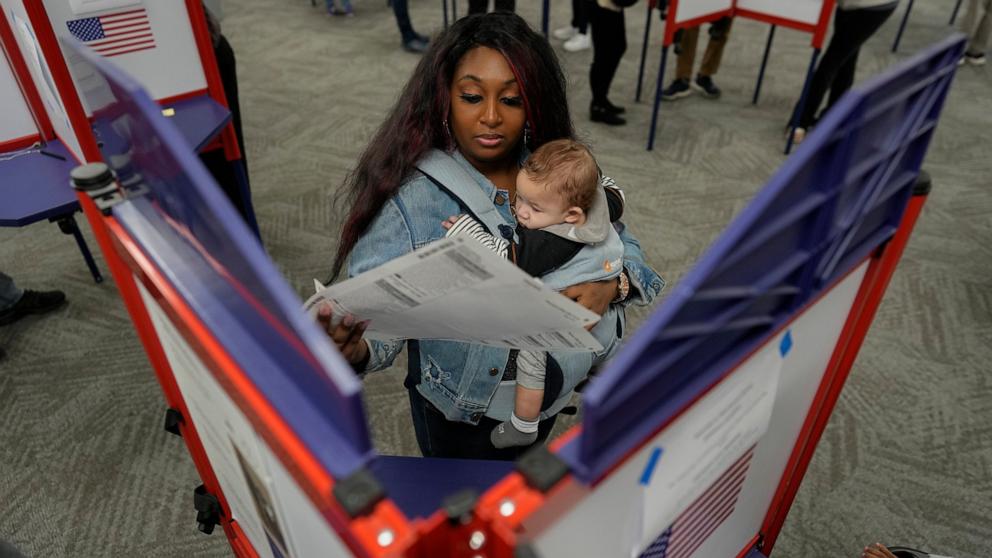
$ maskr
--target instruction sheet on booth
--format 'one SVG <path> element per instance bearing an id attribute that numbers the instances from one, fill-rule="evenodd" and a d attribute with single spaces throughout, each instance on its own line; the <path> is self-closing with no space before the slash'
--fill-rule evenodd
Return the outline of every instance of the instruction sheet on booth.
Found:
<path id="1" fill-rule="evenodd" d="M 366 338 L 382 340 L 409 339 L 444 339 L 526 350 L 597 351 L 603 348 L 585 328 L 597 322 L 599 316 L 553 290 L 470 238 L 454 237 L 440 240 L 346 281 L 325 288 L 315 280 L 316 293 L 306 301 L 304 308 L 315 315 L 322 302 L 331 303 L 336 317 L 351 313 L 360 320 L 369 320 Z"/>

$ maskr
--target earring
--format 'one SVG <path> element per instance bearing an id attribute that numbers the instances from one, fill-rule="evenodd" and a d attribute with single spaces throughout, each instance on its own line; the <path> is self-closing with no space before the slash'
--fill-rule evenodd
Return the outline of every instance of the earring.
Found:
<path id="1" fill-rule="evenodd" d="M 526 148 L 530 149 L 530 125 L 528 121 L 525 126 L 523 133 L 523 143 Z"/>
<path id="2" fill-rule="evenodd" d="M 442 123 L 444 130 L 447 142 L 447 147 L 450 149 L 453 143 L 452 135 L 451 132 L 448 121 L 447 119 L 444 119 Z"/>

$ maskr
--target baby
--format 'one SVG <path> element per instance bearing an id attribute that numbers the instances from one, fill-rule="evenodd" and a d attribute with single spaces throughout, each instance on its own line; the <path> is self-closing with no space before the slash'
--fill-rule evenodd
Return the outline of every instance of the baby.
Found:
<path id="1" fill-rule="evenodd" d="M 518 242 L 514 244 L 487 232 L 481 224 L 468 215 L 453 216 L 441 224 L 447 229 L 446 236 L 466 233 L 504 257 L 508 257 L 531 276 L 540 277 L 558 270 L 577 283 L 620 278 L 620 300 L 626 298 L 629 284 L 622 272 L 622 245 L 611 223 L 619 219 L 623 209 L 623 193 L 608 179 L 601 179 L 598 166 L 589 150 L 581 143 L 565 139 L 550 142 L 540 147 L 528 158 L 516 178 L 516 198 L 512 206 L 518 225 L 516 231 Z M 516 361 L 517 373 L 514 410 L 509 421 L 503 422 L 492 431 L 491 440 L 496 448 L 529 445 L 537 439 L 539 419 L 543 404 L 547 353 L 535 351 L 520 351 Z"/>

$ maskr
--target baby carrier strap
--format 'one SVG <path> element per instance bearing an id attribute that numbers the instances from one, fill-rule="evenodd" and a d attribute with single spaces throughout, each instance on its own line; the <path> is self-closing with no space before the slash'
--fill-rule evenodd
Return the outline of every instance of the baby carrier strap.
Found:
<path id="1" fill-rule="evenodd" d="M 489 233 L 497 236 L 505 237 L 500 226 L 509 226 L 496 209 L 492 201 L 463 166 L 450 155 L 438 149 L 432 149 L 415 167 L 442 191 L 446 193 L 457 202 L 462 209 L 485 227 Z"/>

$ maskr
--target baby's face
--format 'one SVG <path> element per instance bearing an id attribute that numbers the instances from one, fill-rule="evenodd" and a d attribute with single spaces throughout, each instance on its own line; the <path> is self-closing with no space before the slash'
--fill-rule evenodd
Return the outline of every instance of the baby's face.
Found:
<path id="1" fill-rule="evenodd" d="M 579 220 L 584 220 L 584 215 L 581 209 L 576 207 L 569 207 L 566 200 L 543 184 L 534 182 L 522 169 L 517 175 L 516 184 L 516 196 L 515 209 L 517 222 L 526 229 L 539 229 L 553 225 L 564 223 L 581 224 Z"/>

